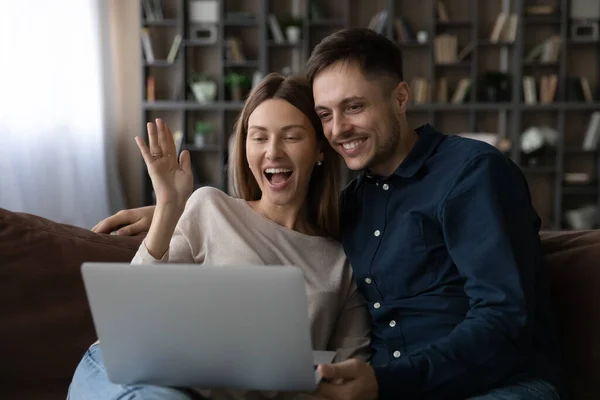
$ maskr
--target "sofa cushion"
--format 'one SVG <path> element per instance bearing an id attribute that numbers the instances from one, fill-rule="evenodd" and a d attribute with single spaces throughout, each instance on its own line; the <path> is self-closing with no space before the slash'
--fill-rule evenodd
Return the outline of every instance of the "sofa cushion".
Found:
<path id="1" fill-rule="evenodd" d="M 96 234 L 86 229 L 60 224 L 33 215 L 11 212 L 0 208 L 0 322 L 0 353 L 2 357 L 0 368 L 3 383 L 0 387 L 0 398 L 42 398 L 47 399 L 60 398 L 64 399 L 72 374 L 85 349 L 96 339 L 80 273 L 80 265 L 86 261 L 130 261 L 141 243 L 142 237 L 125 237 Z"/>
<path id="2" fill-rule="evenodd" d="M 566 232 L 544 232 L 541 236 L 551 280 L 553 304 L 557 318 L 561 337 L 563 362 L 572 400 L 600 399 L 600 230 L 594 231 Z"/>

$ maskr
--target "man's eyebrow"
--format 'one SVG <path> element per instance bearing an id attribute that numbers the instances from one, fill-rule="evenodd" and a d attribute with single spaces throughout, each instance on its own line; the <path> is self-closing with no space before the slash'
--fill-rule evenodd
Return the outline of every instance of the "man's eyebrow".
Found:
<path id="1" fill-rule="evenodd" d="M 364 100 L 364 98 L 360 96 L 349 96 L 351 97 L 344 98 L 340 103 L 341 105 L 345 105 L 351 102 L 356 101 L 360 101 Z M 315 108 L 316 111 L 321 110 L 327 110 L 328 108 L 324 106 L 318 105 L 316 105 Z"/>

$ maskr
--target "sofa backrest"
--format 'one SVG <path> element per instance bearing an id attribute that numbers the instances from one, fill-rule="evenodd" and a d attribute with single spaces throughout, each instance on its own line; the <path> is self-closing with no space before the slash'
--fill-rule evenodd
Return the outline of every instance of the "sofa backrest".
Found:
<path id="1" fill-rule="evenodd" d="M 64 399 L 72 374 L 83 353 L 96 338 L 80 274 L 80 265 L 85 261 L 131 261 L 143 238 L 100 235 L 81 228 L 56 223 L 36 216 L 0 209 L 0 320 L 0 374 L 4 383 L 0 386 L 0 398 L 30 399 Z"/>
<path id="2" fill-rule="evenodd" d="M 543 232 L 541 236 L 551 281 L 553 306 L 558 323 L 562 346 L 561 350 L 567 381 L 572 399 L 581 400 L 586 399 L 600 399 L 600 229 L 591 231 L 567 232 Z"/>

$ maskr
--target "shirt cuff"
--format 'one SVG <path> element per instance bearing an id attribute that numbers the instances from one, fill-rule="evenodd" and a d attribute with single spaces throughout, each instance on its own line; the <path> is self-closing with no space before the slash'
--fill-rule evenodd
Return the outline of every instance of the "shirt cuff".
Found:
<path id="1" fill-rule="evenodd" d="M 414 368 L 410 365 L 410 361 L 408 359 L 404 360 L 398 360 L 384 365 L 372 366 L 378 383 L 379 400 L 396 400 L 401 397 L 406 398 L 411 398 L 414 394 L 415 385 L 419 378 Z"/>
<path id="2" fill-rule="evenodd" d="M 145 239 L 138 249 L 138 250 L 130 263 L 134 264 L 138 264 L 159 263 L 165 263 L 169 261 L 169 250 L 168 248 L 160 259 L 153 257 L 149 252 L 145 244 Z"/>

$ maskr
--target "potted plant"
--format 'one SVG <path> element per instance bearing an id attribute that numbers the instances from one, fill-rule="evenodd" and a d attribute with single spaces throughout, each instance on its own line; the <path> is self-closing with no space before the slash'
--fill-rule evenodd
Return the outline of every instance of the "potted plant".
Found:
<path id="1" fill-rule="evenodd" d="M 230 72 L 226 74 L 224 82 L 230 91 L 232 101 L 238 102 L 242 101 L 244 91 L 248 86 L 250 82 L 249 78 L 245 75 L 235 72 Z"/>
<path id="2" fill-rule="evenodd" d="M 212 80 L 208 79 L 205 75 L 197 73 L 193 73 L 189 83 L 193 94 L 197 102 L 204 104 L 214 101 L 217 93 L 217 84 Z"/>
<path id="3" fill-rule="evenodd" d="M 299 17 L 290 17 L 285 24 L 285 31 L 287 39 L 290 43 L 294 44 L 300 41 L 302 29 L 304 24 L 304 20 Z"/>
<path id="4" fill-rule="evenodd" d="M 195 123 L 194 138 L 194 145 L 197 147 L 201 147 L 205 146 L 207 141 L 207 137 L 212 131 L 212 126 L 209 122 L 198 121 Z"/>

